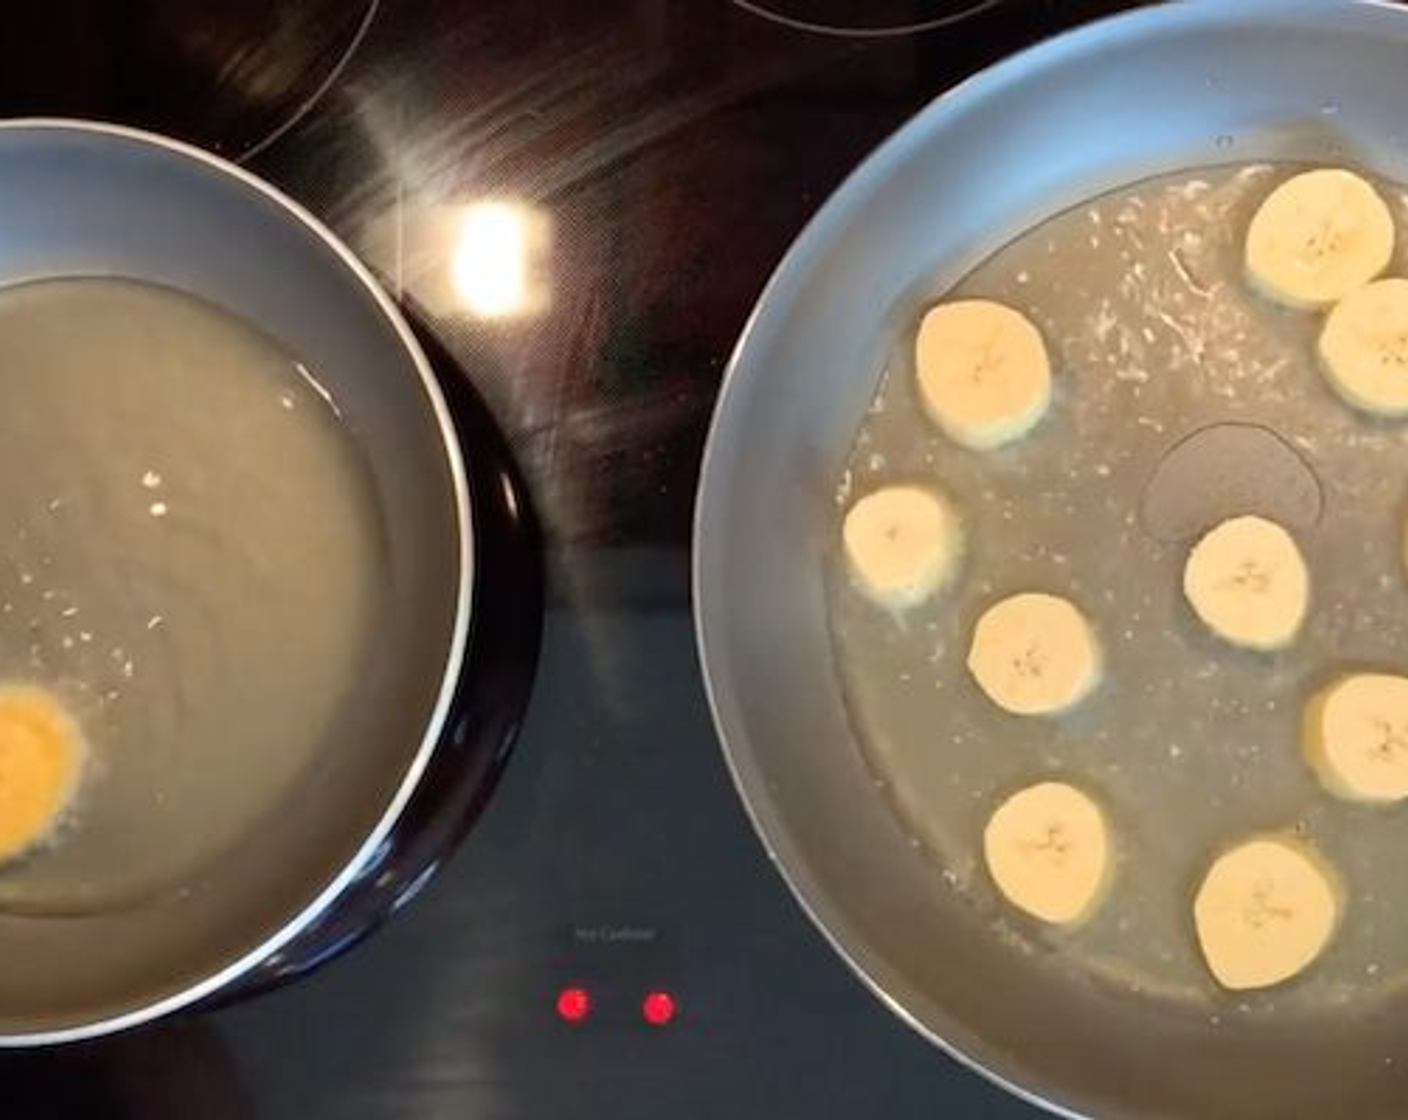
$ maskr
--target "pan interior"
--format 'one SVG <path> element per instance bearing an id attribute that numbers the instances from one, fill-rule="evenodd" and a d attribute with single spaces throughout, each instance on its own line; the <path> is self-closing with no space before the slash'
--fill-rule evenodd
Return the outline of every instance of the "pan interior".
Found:
<path id="1" fill-rule="evenodd" d="M 1242 276 L 1242 240 L 1252 213 L 1273 187 L 1303 167 L 1262 163 L 1195 170 L 1145 182 L 1075 207 L 1016 238 L 939 298 L 995 298 L 1030 315 L 1049 342 L 1060 390 L 1052 411 L 1029 437 L 995 454 L 966 453 L 936 433 L 916 400 L 911 323 L 902 327 L 845 469 L 836 509 L 886 483 L 918 481 L 946 492 L 962 512 L 968 545 L 963 574 L 950 593 L 901 616 L 877 608 L 852 587 L 842 564 L 830 564 L 830 614 L 838 668 L 858 737 L 907 828 L 935 858 L 938 881 L 990 916 L 994 937 L 1028 955 L 1043 947 L 1051 967 L 1080 969 L 1134 997 L 1175 1002 L 1206 1014 L 1318 1014 L 1334 1017 L 1408 987 L 1408 881 L 1399 870 L 1404 814 L 1364 811 L 1327 796 L 1301 757 L 1300 727 L 1303 702 L 1326 678 L 1352 665 L 1408 666 L 1408 593 L 1402 567 L 1404 480 L 1395 468 L 1404 435 L 1343 406 L 1315 367 L 1318 314 L 1280 308 L 1255 294 Z M 1193 937 L 1190 898 L 1215 852 L 1260 831 L 1295 833 L 1314 843 L 1342 874 L 1346 917 L 1332 947 L 1297 984 L 1229 1002 L 1207 975 Z M 981 836 L 988 814 L 1014 789 L 1053 776 L 1092 790 L 1108 810 L 1118 848 L 1111 893 L 1091 922 L 1072 932 L 1056 932 L 1017 917 L 997 898 L 981 862 Z M 1306 627 L 1289 649 L 1272 656 L 1234 650 L 1210 635 L 1182 601 L 1182 568 L 1192 541 L 1224 518 L 1248 512 L 1290 525 L 1310 568 L 1315 600 Z M 983 696 L 963 665 L 974 621 L 996 599 L 1033 588 L 1069 598 L 1091 619 L 1105 652 L 1105 680 L 1075 712 L 1059 720 L 1012 718 Z M 1177 491 L 1181 517 L 1172 527 L 1149 523 L 1151 481 L 1184 443 L 1201 449 L 1199 467 L 1157 484 Z M 1378 182 L 1401 230 L 1408 228 L 1402 188 Z M 1265 471 L 1269 449 L 1283 448 L 1294 469 Z"/>
<path id="2" fill-rule="evenodd" d="M 50 846 L 0 874 L 0 1045 L 125 1026 L 210 992 L 313 918 L 388 830 L 435 743 L 468 628 L 470 520 L 457 447 L 429 373 L 393 311 L 342 248 L 260 184 L 193 152 L 141 134 L 56 121 L 0 126 L 0 426 L 6 433 L 0 515 L 7 548 L 0 564 L 0 612 L 0 671 L 54 687 L 82 721 L 92 756 L 72 812 Z"/>
<path id="3" fill-rule="evenodd" d="M 1408 20 L 1397 6 L 1322 0 L 1207 1 L 1153 7 L 1082 30 L 1001 65 L 933 105 L 871 158 L 822 210 L 774 277 L 735 357 L 717 412 L 701 484 L 696 546 L 696 608 L 706 677 L 728 759 L 770 855 L 841 956 L 906 1022 L 1021 1092 L 1075 1115 L 1295 1119 L 1344 1110 L 1361 1117 L 1397 1117 L 1408 1089 L 1408 998 L 1364 979 L 1349 1002 L 1221 999 L 1195 982 L 1195 998 L 1154 998 L 1059 963 L 1042 939 L 995 937 L 992 910 L 954 889 L 869 762 L 851 720 L 828 624 L 827 566 L 836 556 L 836 485 L 895 343 L 929 299 L 952 288 L 1016 236 L 1067 209 L 1144 179 L 1233 163 L 1310 163 L 1365 167 L 1393 182 L 1408 182 L 1408 139 L 1403 114 Z M 1343 625 L 1371 638 L 1383 619 L 1365 614 Z"/>
<path id="4" fill-rule="evenodd" d="M 176 290 L 113 278 L 72 278 L 19 285 L 0 291 L 0 538 L 7 542 L 0 570 L 0 681 L 36 683 L 59 693 L 78 716 L 87 743 L 83 777 L 75 801 L 48 842 L 0 868 L 0 914 L 71 919 L 130 909 L 189 888 L 268 813 L 290 812 L 317 795 L 309 770 L 365 664 L 385 601 L 385 530 L 366 459 L 311 370 L 256 328 Z"/>

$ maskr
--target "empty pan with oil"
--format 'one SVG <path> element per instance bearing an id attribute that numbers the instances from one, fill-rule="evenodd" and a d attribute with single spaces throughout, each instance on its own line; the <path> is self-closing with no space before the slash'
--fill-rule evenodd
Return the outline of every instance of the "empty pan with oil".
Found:
<path id="1" fill-rule="evenodd" d="M 56 1041 L 118 1028 L 200 999 L 239 976 L 316 919 L 387 834 L 432 752 L 463 654 L 470 612 L 470 513 L 458 448 L 434 378 L 396 311 L 346 249 L 297 207 L 243 172 L 182 145 L 124 130 L 57 121 L 0 125 L 0 673 L 0 958 L 0 1044 Z"/>

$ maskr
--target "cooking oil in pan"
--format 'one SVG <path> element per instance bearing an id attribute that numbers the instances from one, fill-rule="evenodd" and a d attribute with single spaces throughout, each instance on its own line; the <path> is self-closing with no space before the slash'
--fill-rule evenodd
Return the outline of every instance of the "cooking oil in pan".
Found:
<path id="1" fill-rule="evenodd" d="M 1401 871 L 1408 807 L 1372 810 L 1335 801 L 1319 787 L 1298 750 L 1302 702 L 1336 668 L 1371 665 L 1408 671 L 1408 591 L 1402 558 L 1408 428 L 1370 423 L 1334 398 L 1313 364 L 1319 316 L 1277 307 L 1251 293 L 1242 276 L 1242 239 L 1256 205 L 1294 168 L 1260 165 L 1212 168 L 1144 182 L 1068 211 L 1018 237 L 963 280 L 951 295 L 994 298 L 1026 312 L 1041 329 L 1056 365 L 1053 410 L 1028 438 L 995 453 L 966 453 L 925 422 L 912 384 L 911 333 L 897 339 L 883 383 L 857 435 L 837 501 L 837 521 L 849 500 L 887 482 L 923 481 L 944 489 L 964 512 L 969 545 L 961 577 L 940 599 L 898 617 L 864 601 L 833 563 L 829 606 L 838 668 L 863 748 L 905 827 L 934 858 L 936 885 L 991 913 L 995 932 L 1019 948 L 1054 943 L 1052 959 L 1159 998 L 1210 1004 L 1218 998 L 1194 942 L 1190 900 L 1216 849 L 1256 831 L 1289 829 L 1312 839 L 1344 874 L 1345 921 L 1331 949 L 1296 984 L 1261 995 L 1261 1006 L 1316 1007 L 1391 990 L 1408 982 L 1408 879 Z M 1036 929 L 999 902 L 981 864 L 982 826 L 1003 795 L 1044 775 L 1068 778 L 1100 796 L 1119 839 L 1118 865 L 1110 898 L 1088 925 L 1067 934 Z M 1233 511 L 1274 515 L 1293 528 L 1312 572 L 1314 605 L 1295 647 L 1271 657 L 1231 650 L 1196 623 L 1181 596 L 1182 566 L 1191 537 Z M 1078 710 L 1056 721 L 1014 718 L 997 711 L 969 678 L 963 664 L 974 619 L 997 598 L 1021 590 L 1045 590 L 1071 598 L 1094 622 L 1106 653 L 1107 680 Z M 1379 182 L 1401 230 L 1394 274 L 1407 272 L 1408 212 L 1401 187 Z M 1214 458 L 1177 452 L 1203 444 Z M 909 332 L 925 307 L 916 300 Z"/>
<path id="2" fill-rule="evenodd" d="M 54 828 L 0 864 L 0 913 L 75 915 L 135 905 L 152 896 L 192 889 L 211 860 L 230 849 L 304 773 L 371 646 L 385 561 L 383 530 L 367 463 L 309 370 L 259 330 L 201 300 L 164 288 L 126 280 L 87 278 L 36 282 L 0 290 L 0 706 L 2 724 L 6 696 L 44 697 L 85 743 L 75 788 Z"/>

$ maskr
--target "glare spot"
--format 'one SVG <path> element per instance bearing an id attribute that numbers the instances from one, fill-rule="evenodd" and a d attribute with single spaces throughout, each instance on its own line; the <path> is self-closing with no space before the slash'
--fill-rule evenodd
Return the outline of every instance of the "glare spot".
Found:
<path id="1" fill-rule="evenodd" d="M 470 205 L 463 212 L 451 257 L 451 279 L 456 295 L 470 312 L 484 318 L 503 318 L 521 315 L 530 309 L 534 301 L 532 269 L 536 234 L 537 215 L 525 205 L 500 201 L 485 201 Z"/>

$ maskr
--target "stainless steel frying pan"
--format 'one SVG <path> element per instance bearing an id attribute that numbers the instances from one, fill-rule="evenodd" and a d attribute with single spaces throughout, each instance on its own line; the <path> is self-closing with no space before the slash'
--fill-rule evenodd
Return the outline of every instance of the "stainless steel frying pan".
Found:
<path id="1" fill-rule="evenodd" d="M 360 872 L 395 822 L 433 752 L 463 657 L 473 586 L 470 507 L 457 441 L 432 373 L 401 317 L 367 272 L 332 235 L 296 205 L 238 168 L 181 144 L 123 129 L 65 122 L 23 121 L 0 125 L 0 285 L 64 276 L 116 276 L 162 284 L 195 295 L 256 325 L 316 370 L 367 455 L 384 524 L 388 579 L 386 620 L 365 675 L 330 728 L 319 760 L 227 855 L 190 882 L 130 908 L 49 918 L 0 911 L 0 1046 L 60 1041 L 118 1029 L 195 1002 L 239 977 L 306 928 Z"/>
<path id="2" fill-rule="evenodd" d="M 1082 29 L 1015 57 L 941 98 L 877 151 L 819 212 L 774 276 L 739 344 L 716 412 L 697 505 L 695 586 L 699 641 L 717 726 L 741 794 L 771 858 L 838 953 L 887 1006 L 920 1033 L 1018 1093 L 1068 1115 L 1201 1118 L 1398 1117 L 1408 1112 L 1408 1000 L 1394 995 L 1285 1014 L 1215 1015 L 1100 984 L 1002 943 L 984 914 L 941 887 L 935 865 L 915 848 L 868 771 L 846 711 L 827 628 L 824 573 L 835 547 L 834 489 L 894 336 L 919 291 L 942 291 L 1018 233 L 1070 205 L 1147 176 L 1202 165 L 1273 159 L 1362 164 L 1401 182 L 1408 181 L 1408 13 L 1394 5 L 1344 0 L 1198 0 L 1143 10 Z"/>

